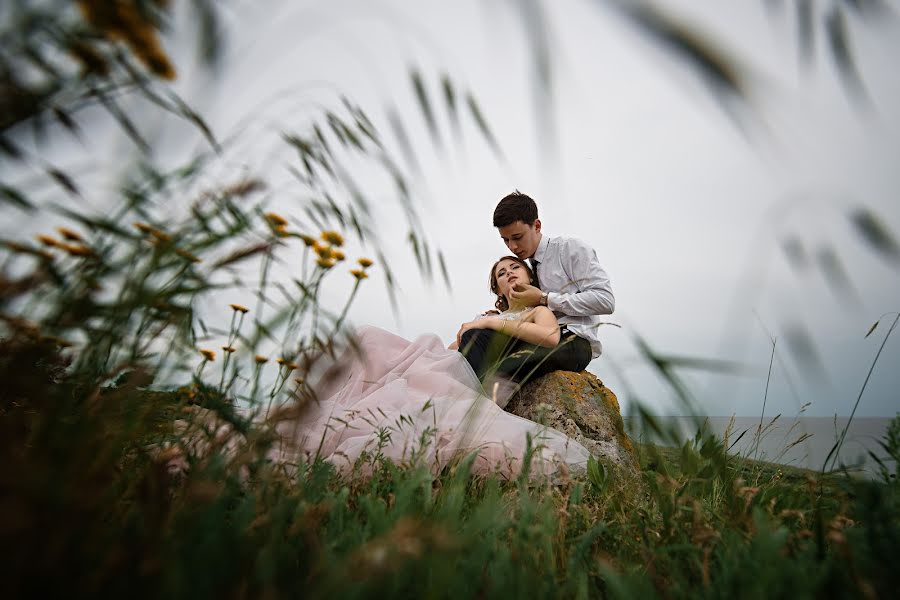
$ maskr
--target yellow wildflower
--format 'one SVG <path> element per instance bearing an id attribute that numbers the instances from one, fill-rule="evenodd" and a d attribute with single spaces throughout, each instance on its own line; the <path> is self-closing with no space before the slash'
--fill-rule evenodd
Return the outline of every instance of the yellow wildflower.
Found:
<path id="1" fill-rule="evenodd" d="M 214 362 L 215 358 L 215 354 L 214 351 L 207 349 L 200 349 L 199 351 L 207 361 Z"/>
<path id="2" fill-rule="evenodd" d="M 361 280 L 367 278 L 368 278 L 368 274 L 363 270 L 359 269 L 354 269 L 350 270 L 350 272 L 357 280 Z"/>
<path id="3" fill-rule="evenodd" d="M 57 227 L 57 231 L 66 239 L 70 241 L 80 242 L 84 239 L 76 232 L 72 230 L 65 227 Z"/>
<path id="4" fill-rule="evenodd" d="M 229 305 L 234 311 L 238 311 L 242 313 L 246 313 L 249 312 L 249 309 L 241 305 L 237 304 L 229 304 Z"/>
<path id="5" fill-rule="evenodd" d="M 268 358 L 264 356 L 260 355 L 255 355 L 254 359 L 257 364 L 264 364 L 268 362 Z"/>
<path id="6" fill-rule="evenodd" d="M 282 357 L 278 357 L 277 359 L 276 357 L 276 361 L 279 365 L 283 365 L 286 364 L 287 361 Z"/>
<path id="7" fill-rule="evenodd" d="M 330 230 L 326 230 L 321 233 L 321 238 L 325 241 L 335 246 L 341 247 L 344 243 L 344 239 L 341 234 L 336 231 Z"/>
<path id="8" fill-rule="evenodd" d="M 227 353 L 233 353 L 237 350 L 234 347 L 230 346 L 222 346 L 222 350 Z"/>
<path id="9" fill-rule="evenodd" d="M 318 255 L 322 259 L 329 259 L 333 257 L 333 249 L 329 246 L 325 246 L 315 243 L 313 249 Z"/>
<path id="10" fill-rule="evenodd" d="M 357 260 L 357 261 L 363 268 L 367 268 L 373 265 L 374 263 L 371 259 L 363 257 L 362 257 Z"/>
<path id="11" fill-rule="evenodd" d="M 339 250 L 332 250 L 332 257 L 337 261 L 341 261 L 345 260 L 345 256 L 343 252 Z"/>
<path id="12" fill-rule="evenodd" d="M 317 245 L 317 240 L 311 236 L 304 234 L 299 234 L 300 239 L 302 240 L 307 247 L 313 247 Z"/>
<path id="13" fill-rule="evenodd" d="M 51 236 L 43 234 L 40 234 L 34 237 L 43 244 L 47 246 L 61 248 L 64 246 L 61 243 Z"/>
<path id="14" fill-rule="evenodd" d="M 285 218 L 278 214 L 273 212 L 269 212 L 264 214 L 264 216 L 271 225 L 275 227 L 283 227 L 287 226 L 288 222 Z"/>
<path id="15" fill-rule="evenodd" d="M 328 258 L 329 259 L 324 258 L 320 258 L 315 262 L 318 266 L 324 269 L 328 269 L 332 268 L 335 264 L 334 259 Z"/>

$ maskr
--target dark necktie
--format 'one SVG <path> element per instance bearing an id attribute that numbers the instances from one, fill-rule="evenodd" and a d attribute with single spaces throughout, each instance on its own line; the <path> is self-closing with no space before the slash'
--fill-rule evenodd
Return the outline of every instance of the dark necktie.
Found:
<path id="1" fill-rule="evenodd" d="M 540 263 L 533 258 L 529 259 L 534 276 L 534 286 L 540 288 L 538 273 L 538 267 Z"/>

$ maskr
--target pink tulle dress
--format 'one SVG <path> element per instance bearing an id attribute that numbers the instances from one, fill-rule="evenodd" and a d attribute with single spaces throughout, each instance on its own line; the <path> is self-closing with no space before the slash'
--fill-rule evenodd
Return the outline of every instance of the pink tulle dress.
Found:
<path id="1" fill-rule="evenodd" d="M 370 457 L 380 454 L 398 463 L 418 463 L 427 465 L 436 472 L 458 458 L 477 450 L 473 471 L 477 473 L 497 473 L 505 477 L 513 477 L 520 473 L 526 451 L 526 436 L 531 436 L 534 452 L 530 472 L 552 476 L 564 472 L 584 469 L 590 454 L 582 445 L 557 431 L 505 412 L 486 396 L 471 367 L 459 352 L 446 349 L 437 335 L 426 335 L 411 341 L 375 327 L 364 327 L 357 332 L 358 349 L 348 349 L 337 362 L 339 376 L 322 377 L 312 385 L 317 400 L 294 417 L 279 422 L 276 427 L 281 442 L 273 450 L 273 458 L 288 463 L 320 456 L 347 473 L 362 455 Z M 369 469 L 373 461 L 362 461 L 363 470 Z"/>

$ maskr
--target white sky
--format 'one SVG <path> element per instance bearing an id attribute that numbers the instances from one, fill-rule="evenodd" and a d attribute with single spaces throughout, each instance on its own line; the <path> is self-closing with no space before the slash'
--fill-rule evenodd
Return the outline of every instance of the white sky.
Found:
<path id="1" fill-rule="evenodd" d="M 727 377 L 682 370 L 703 415 L 760 414 L 771 345 L 763 326 L 779 338 L 765 413 L 795 415 L 802 403 L 811 402 L 807 415 L 848 414 L 890 320 L 864 341 L 867 328 L 884 313 L 900 310 L 899 270 L 868 250 L 847 224 L 847 208 L 861 203 L 877 212 L 891 230 L 900 233 L 899 176 L 895 158 L 900 147 L 900 80 L 892 63 L 900 53 L 897 17 L 868 25 L 853 21 L 852 41 L 876 110 L 863 114 L 849 101 L 828 54 L 817 14 L 817 57 L 810 70 L 799 69 L 793 13 L 767 15 L 763 1 L 672 0 L 658 3 L 709 35 L 749 72 L 754 117 L 745 136 L 731 121 L 690 70 L 659 50 L 600 2 L 573 0 L 540 3 L 546 10 L 554 89 L 555 146 L 541 136 L 533 93 L 533 58 L 519 10 L 507 1 L 418 2 L 349 0 L 324 2 L 236 3 L 223 10 L 229 41 L 220 77 L 211 79 L 190 66 L 193 41 L 179 38 L 194 27 L 181 23 L 169 43 L 181 68 L 176 88 L 206 116 L 219 135 L 229 135 L 241 121 L 253 123 L 239 156 L 231 155 L 225 173 L 244 168 L 282 182 L 294 152 L 277 141 L 279 131 L 304 128 L 320 105 L 340 107 L 334 92 L 345 94 L 365 109 L 386 138 L 392 139 L 383 108 L 396 104 L 410 132 L 424 173 L 413 188 L 431 242 L 445 252 L 454 288 L 424 284 L 405 245 L 399 210 L 386 199 L 378 222 L 400 284 L 400 320 L 394 319 L 378 277 L 367 283 L 351 313 L 354 322 L 374 324 L 410 337 L 433 332 L 449 343 L 461 322 L 492 304 L 486 285 L 488 267 L 506 250 L 490 223 L 493 207 L 502 196 L 516 188 L 536 198 L 546 232 L 582 237 L 594 246 L 613 283 L 618 309 L 608 320 L 623 326 L 605 328 L 605 354 L 588 367 L 619 395 L 625 413 L 636 397 L 662 415 L 679 412 L 669 390 L 641 360 L 631 339 L 638 333 L 660 354 L 747 361 L 762 375 Z M 475 93 L 508 161 L 499 164 L 466 117 L 463 143 L 454 143 L 445 108 L 437 108 L 445 146 L 443 154 L 432 145 L 407 76 L 409 66 L 419 66 L 432 94 L 438 95 L 440 72 Z M 840 302 L 818 271 L 792 272 L 777 244 L 777 234 L 798 236 L 812 251 L 827 244 L 838 252 L 862 301 L 856 308 Z M 891 416 L 900 409 L 900 332 L 894 332 L 874 372 L 858 415 Z M 826 377 L 805 375 L 782 336 L 794 322 L 811 331 Z M 300 213 L 298 199 L 287 192 L 272 201 L 283 213 Z M 118 140 L 97 160 L 116 160 L 127 143 Z M 179 137 L 164 130 L 159 143 L 177 145 Z M 331 292 L 338 299 L 346 290 L 336 286 Z M 748 289 L 759 271 L 767 275 Z"/>

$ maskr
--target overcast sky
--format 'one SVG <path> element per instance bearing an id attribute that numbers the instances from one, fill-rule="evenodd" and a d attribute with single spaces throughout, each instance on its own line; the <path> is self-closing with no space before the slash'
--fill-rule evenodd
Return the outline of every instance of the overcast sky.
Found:
<path id="1" fill-rule="evenodd" d="M 391 312 L 383 284 L 368 281 L 350 315 L 356 323 L 375 324 L 408 337 L 433 332 L 449 343 L 461 323 L 491 305 L 487 269 L 506 250 L 490 222 L 495 203 L 515 188 L 536 198 L 545 233 L 578 236 L 594 246 L 613 283 L 618 308 L 604 331 L 605 354 L 588 367 L 619 395 L 625 413 L 637 398 L 662 415 L 680 411 L 669 389 L 641 359 L 633 340 L 638 334 L 660 354 L 746 362 L 755 374 L 729 377 L 679 369 L 704 415 L 759 415 L 774 336 L 777 342 L 765 413 L 793 415 L 808 401 L 810 415 L 848 414 L 891 320 L 885 320 L 868 340 L 863 335 L 883 314 L 900 310 L 900 270 L 863 244 L 846 219 L 853 206 L 863 205 L 876 212 L 891 231 L 900 232 L 898 153 L 900 149 L 900 81 L 894 63 L 900 52 L 897 17 L 867 24 L 851 19 L 852 44 L 873 107 L 861 112 L 837 76 L 817 13 L 814 61 L 802 69 L 793 11 L 767 12 L 764 1 L 673 0 L 657 3 L 725 50 L 747 76 L 750 105 L 740 122 L 729 116 L 694 72 L 653 44 L 601 1 L 569 0 L 542 3 L 552 85 L 550 119 L 555 135 L 547 136 L 536 100 L 534 45 L 521 11 L 505 1 L 414 2 L 357 0 L 322 3 L 298 2 L 234 3 L 222 10 L 229 43 L 219 76 L 212 79 L 191 66 L 194 45 L 183 36 L 192 26 L 178 25 L 169 42 L 181 72 L 176 88 L 200 109 L 221 136 L 249 122 L 248 141 L 220 172 L 256 172 L 282 183 L 294 153 L 278 141 L 278 131 L 304 128 L 322 105 L 338 107 L 338 92 L 360 104 L 390 140 L 385 107 L 396 106 L 406 122 L 423 172 L 412 188 L 431 242 L 445 253 L 453 289 L 424 282 L 404 241 L 406 232 L 398 206 L 386 199 L 376 221 L 399 282 L 399 319 Z M 463 140 L 454 140 L 445 108 L 436 109 L 445 148 L 435 148 L 414 97 L 408 69 L 418 67 L 436 97 L 442 72 L 475 94 L 505 156 L 498 161 L 469 118 L 463 118 Z M 888 342 L 859 408 L 859 415 L 892 416 L 900 407 L 900 332 Z M 856 292 L 836 294 L 818 268 L 792 269 L 779 245 L 786 238 L 798 240 L 811 258 L 829 248 L 838 255 Z M 816 358 L 803 361 L 789 343 L 798 328 L 810 334 Z M 283 212 L 299 214 L 301 198 L 287 192 L 272 203 Z M 108 145 L 96 160 L 115 160 L 126 141 Z M 336 285 L 330 292 L 338 299 L 347 289 Z"/>

